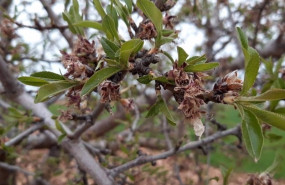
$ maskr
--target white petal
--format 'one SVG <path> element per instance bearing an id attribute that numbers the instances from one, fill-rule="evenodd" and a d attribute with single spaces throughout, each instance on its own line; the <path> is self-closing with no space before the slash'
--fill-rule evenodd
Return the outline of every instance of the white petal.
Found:
<path id="1" fill-rule="evenodd" d="M 192 123 L 194 123 L 194 129 L 195 135 L 199 137 L 199 139 L 200 139 L 205 130 L 205 127 L 202 122 L 201 120 L 202 119 L 196 118 L 192 120 Z"/>

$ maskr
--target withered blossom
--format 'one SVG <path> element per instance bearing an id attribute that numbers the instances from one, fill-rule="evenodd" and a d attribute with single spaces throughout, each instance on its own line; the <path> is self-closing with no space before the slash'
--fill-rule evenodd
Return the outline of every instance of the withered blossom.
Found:
<path id="1" fill-rule="evenodd" d="M 140 24 L 138 30 L 138 34 L 137 32 L 136 37 L 141 39 L 144 40 L 148 40 L 152 38 L 155 38 L 157 36 L 157 32 L 155 27 L 153 23 L 150 20 L 146 20 L 141 23 Z"/>
<path id="2" fill-rule="evenodd" d="M 1 23 L 0 29 L 1 33 L 9 39 L 12 39 L 16 37 L 17 35 L 15 33 L 15 29 L 13 27 L 13 23 L 8 19 L 6 18 L 2 20 Z"/>
<path id="3" fill-rule="evenodd" d="M 205 75 L 201 73 L 193 74 L 191 74 L 191 75 L 184 71 L 185 64 L 181 65 L 179 68 L 176 62 L 174 65 L 174 69 L 168 72 L 168 77 L 169 79 L 173 79 L 175 82 L 176 87 L 174 89 L 174 95 L 176 100 L 179 104 L 178 110 L 179 108 L 184 114 L 186 118 L 190 119 L 190 120 L 194 127 L 194 130 L 197 136 L 201 137 L 204 131 L 204 127 L 203 124 L 200 119 L 201 118 L 201 114 L 205 112 L 201 110 L 201 106 L 205 103 L 201 98 L 197 97 L 205 92 L 205 89 L 204 89 L 202 80 Z M 180 96 L 182 97 L 177 97 L 177 93 Z"/>
<path id="4" fill-rule="evenodd" d="M 75 43 L 71 54 L 68 54 L 68 53 L 64 51 L 60 51 L 62 55 L 61 60 L 64 66 L 67 70 L 67 72 L 64 76 L 71 78 L 79 78 L 83 80 L 84 79 L 91 76 L 94 73 L 92 67 L 89 66 L 89 64 L 94 65 L 93 63 L 96 63 L 96 57 L 95 42 L 90 43 L 88 40 L 83 38 L 84 37 L 79 37 L 79 38 Z"/>
<path id="5" fill-rule="evenodd" d="M 218 80 L 214 86 L 214 91 L 219 91 L 217 92 L 225 93 L 229 91 L 233 91 L 237 92 L 241 90 L 243 86 L 243 84 L 242 80 L 237 77 L 237 72 L 236 70 L 230 73 L 229 73 L 221 79 Z"/>
<path id="6" fill-rule="evenodd" d="M 68 109 L 67 111 L 62 111 L 61 114 L 58 119 L 63 122 L 67 122 L 67 121 L 72 119 L 73 118 L 71 113 Z"/>
<path id="7" fill-rule="evenodd" d="M 100 89 L 101 100 L 99 100 L 103 103 L 108 103 L 112 101 L 115 101 L 120 99 L 120 85 L 108 80 L 103 82 L 102 82 L 100 86 L 101 86 Z"/>

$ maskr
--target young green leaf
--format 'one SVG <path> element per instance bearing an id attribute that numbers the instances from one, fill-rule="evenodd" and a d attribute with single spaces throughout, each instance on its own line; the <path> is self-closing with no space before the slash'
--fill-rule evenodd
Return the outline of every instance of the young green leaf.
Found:
<path id="1" fill-rule="evenodd" d="M 114 43 L 107 39 L 103 37 L 102 37 L 101 41 L 100 41 L 104 50 L 104 51 L 109 58 L 111 59 L 115 59 L 116 57 L 116 52 L 120 49 L 119 46 L 118 46 Z"/>
<path id="2" fill-rule="evenodd" d="M 69 29 L 73 34 L 77 34 L 76 28 L 73 26 L 73 21 L 72 21 L 70 16 L 68 12 L 63 12 L 62 14 L 63 18 L 68 24 Z"/>
<path id="3" fill-rule="evenodd" d="M 244 115 L 241 128 L 242 132 L 243 140 L 246 146 L 247 150 L 251 157 L 253 157 L 256 163 L 259 160 L 262 150 L 264 140 L 262 130 L 258 120 L 254 114 L 247 110 L 244 110 Z"/>
<path id="4" fill-rule="evenodd" d="M 28 77 L 22 76 L 24 77 L 19 77 L 18 80 L 24 84 L 34 86 L 41 86 L 49 83 L 49 82 L 43 79 L 35 77 Z"/>
<path id="5" fill-rule="evenodd" d="M 114 39 L 114 38 L 118 41 L 120 40 L 119 37 L 114 20 L 108 15 L 107 15 L 103 18 L 102 23 L 102 25 L 103 29 L 106 34 L 107 38 L 111 40 L 112 42 Z"/>
<path id="6" fill-rule="evenodd" d="M 236 28 L 237 30 L 239 39 L 241 43 L 241 45 L 246 51 L 248 48 L 248 40 L 246 36 L 242 30 L 238 27 Z"/>
<path id="7" fill-rule="evenodd" d="M 90 21 L 86 20 L 85 21 L 81 21 L 74 23 L 73 22 L 73 26 L 78 26 L 88 28 L 93 28 L 100 31 L 103 31 L 102 24 L 94 21 Z"/>
<path id="8" fill-rule="evenodd" d="M 130 56 L 134 55 L 135 54 L 140 51 L 143 46 L 144 42 L 142 40 L 138 39 L 132 39 L 122 44 L 120 52 L 120 62 L 123 66 L 127 66 L 128 61 Z"/>
<path id="9" fill-rule="evenodd" d="M 51 72 L 47 71 L 40 71 L 42 72 L 38 72 L 31 74 L 32 77 L 36 77 L 41 78 L 48 81 L 52 81 L 65 80 L 64 76 Z"/>
<path id="10" fill-rule="evenodd" d="M 142 10 L 145 15 L 151 20 L 155 27 L 157 32 L 161 32 L 162 28 L 162 14 L 158 8 L 156 7 L 154 3 L 149 0 L 137 0 L 137 7 Z"/>
<path id="11" fill-rule="evenodd" d="M 259 96 L 247 97 L 241 97 L 237 100 L 239 101 L 256 102 L 271 101 L 285 99 L 285 89 L 271 89 L 267 91 L 262 94 L 258 95 Z"/>
<path id="12" fill-rule="evenodd" d="M 101 17 L 103 19 L 106 15 L 106 14 L 100 2 L 100 0 L 93 0 L 93 3 L 97 11 Z"/>
<path id="13" fill-rule="evenodd" d="M 35 98 L 35 103 L 38 103 L 46 100 L 58 94 L 63 92 L 68 89 L 77 85 L 77 83 L 76 82 L 62 81 L 59 81 L 52 83 L 41 86 Z"/>
<path id="14" fill-rule="evenodd" d="M 176 124 L 168 108 L 166 103 L 161 96 L 158 96 L 157 99 L 156 103 L 153 105 L 152 105 L 147 114 L 146 117 L 147 118 L 154 116 L 155 116 L 160 113 L 160 112 L 166 116 L 166 118 L 171 125 L 175 126 Z"/>
<path id="15" fill-rule="evenodd" d="M 127 26 L 129 26 L 129 23 L 128 18 L 130 13 L 129 12 L 127 8 L 118 0 L 113 0 L 115 5 L 115 7 L 118 13 Z"/>
<path id="16" fill-rule="evenodd" d="M 115 67 L 110 67 L 108 68 L 104 68 L 98 71 L 96 71 L 84 85 L 81 91 L 81 96 L 85 95 L 89 93 L 94 89 L 102 82 L 116 73 L 122 70 L 121 68 Z"/>
<path id="17" fill-rule="evenodd" d="M 118 29 L 118 17 L 117 12 L 114 6 L 113 5 L 113 4 L 109 5 L 108 5 L 106 9 L 108 15 L 110 15 L 112 17 L 115 24 L 115 27 L 117 31 Z"/>
<path id="18" fill-rule="evenodd" d="M 183 48 L 182 48 L 178 46 L 177 45 L 178 57 L 178 66 L 180 66 L 184 63 L 188 56 L 188 55 Z"/>
<path id="19" fill-rule="evenodd" d="M 202 63 L 207 61 L 206 55 L 205 54 L 201 56 L 194 56 L 186 60 L 186 63 L 189 65 L 194 65 L 200 62 L 202 62 Z"/>
<path id="20" fill-rule="evenodd" d="M 248 91 L 253 85 L 256 79 L 256 77 L 258 73 L 259 68 L 259 64 L 260 60 L 258 52 L 254 49 L 250 47 L 248 49 L 249 59 L 250 60 L 246 61 L 246 65 L 247 63 L 245 70 L 245 74 L 243 87 L 242 92 L 241 94 L 243 95 L 247 93 Z"/>
<path id="21" fill-rule="evenodd" d="M 189 65 L 184 68 L 184 71 L 189 72 L 198 72 L 207 71 L 212 69 L 220 65 L 219 64 L 218 62 L 212 62 L 210 63 L 199 64 L 193 65 Z"/>
<path id="22" fill-rule="evenodd" d="M 59 139 L 57 139 L 59 144 L 61 144 L 61 143 L 63 140 L 67 135 L 68 134 L 62 134 L 57 138 Z"/>
<path id="23" fill-rule="evenodd" d="M 173 85 L 175 85 L 175 82 L 174 81 L 170 81 L 167 77 L 163 76 L 160 76 L 153 79 L 159 82 L 168 84 Z"/>
<path id="24" fill-rule="evenodd" d="M 153 76 L 149 74 L 144 76 L 143 76 L 137 79 L 137 81 L 138 81 L 143 84 L 148 84 L 153 80 Z"/>
<path id="25" fill-rule="evenodd" d="M 173 126 L 176 126 L 176 124 L 170 112 L 166 103 L 162 98 L 161 96 L 161 98 L 163 102 L 163 104 L 161 104 L 160 109 L 161 112 L 165 115 L 167 120 L 169 121 L 167 122 Z"/>
<path id="26" fill-rule="evenodd" d="M 160 111 L 160 109 L 163 104 L 163 98 L 162 100 L 161 96 L 158 96 L 156 103 L 152 105 L 147 113 L 146 118 L 152 117 L 158 115 Z"/>
<path id="27" fill-rule="evenodd" d="M 55 120 L 55 124 L 58 131 L 59 131 L 63 134 L 66 134 L 66 132 L 61 124 L 58 120 Z"/>
<path id="28" fill-rule="evenodd" d="M 256 115 L 260 120 L 268 124 L 276 127 L 280 129 L 285 130 L 285 116 L 281 114 L 276 113 L 263 110 L 254 105 L 250 104 L 252 105 L 243 105 L 244 108 L 250 111 Z"/>

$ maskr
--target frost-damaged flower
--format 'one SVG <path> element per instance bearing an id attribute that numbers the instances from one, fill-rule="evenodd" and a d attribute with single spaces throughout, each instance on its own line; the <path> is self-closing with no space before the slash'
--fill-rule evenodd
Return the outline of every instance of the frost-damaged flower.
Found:
<path id="1" fill-rule="evenodd" d="M 221 79 L 218 80 L 214 86 L 213 91 L 214 91 L 216 96 L 222 98 L 219 98 L 219 101 L 223 103 L 230 104 L 232 104 L 236 98 L 239 94 L 239 92 L 242 88 L 243 87 L 243 83 L 242 80 L 237 77 L 237 71 L 233 71 Z"/>
<path id="2" fill-rule="evenodd" d="M 174 96 L 177 92 L 178 94 L 179 95 L 184 97 L 177 97 L 176 95 L 176 101 L 180 104 L 178 108 L 179 109 L 183 112 L 186 118 L 190 119 L 194 127 L 194 130 L 197 136 L 201 137 L 201 136 L 204 131 L 204 127 L 200 119 L 201 118 L 201 114 L 205 112 L 200 109 L 204 103 L 205 102 L 201 99 L 197 97 L 205 92 L 205 88 L 204 90 L 202 79 L 205 75 L 199 73 L 195 74 L 196 73 L 192 74 L 191 75 L 184 71 L 185 64 L 180 67 L 178 67 L 176 63 L 173 70 L 172 70 L 168 73 L 168 77 L 174 79 L 176 87 L 174 89 Z"/>
<path id="3" fill-rule="evenodd" d="M 143 40 L 148 40 L 157 36 L 157 32 L 154 25 L 150 20 L 145 20 L 147 21 L 144 21 L 139 25 L 138 32 L 136 36 L 137 37 Z"/>
<path id="4" fill-rule="evenodd" d="M 58 119 L 63 122 L 67 122 L 67 121 L 72 119 L 73 118 L 71 113 L 68 109 L 67 111 L 62 111 L 61 114 Z"/>
<path id="5" fill-rule="evenodd" d="M 71 54 L 68 54 L 68 53 L 64 51 L 60 51 L 62 55 L 61 60 L 64 66 L 67 70 L 67 72 L 65 75 L 66 77 L 75 78 L 85 79 L 86 77 L 90 77 L 93 73 L 93 69 L 97 61 L 96 57 L 95 42 L 90 43 L 88 40 L 83 38 L 84 37 L 79 37 L 79 39 L 75 42 L 74 47 Z"/>
<path id="6" fill-rule="evenodd" d="M 93 40 L 91 44 L 87 39 L 85 39 L 80 36 L 76 43 L 74 45 L 73 51 L 72 53 L 76 55 L 82 63 L 87 64 L 89 62 L 94 62 L 95 59 L 96 61 L 96 56 L 95 43 Z"/>
<path id="7" fill-rule="evenodd" d="M 100 91 L 101 99 L 100 101 L 103 103 L 108 103 L 112 101 L 115 101 L 120 99 L 120 85 L 117 84 L 111 81 L 108 81 L 108 80 L 101 83 Z"/>
<path id="8" fill-rule="evenodd" d="M 217 91 L 223 93 L 230 91 L 234 91 L 237 92 L 241 90 L 243 86 L 243 83 L 241 79 L 237 78 L 237 71 L 233 71 L 225 76 L 221 79 L 218 80 L 214 86 L 214 91 Z"/>
<path id="9" fill-rule="evenodd" d="M 1 23 L 0 30 L 3 35 L 10 39 L 12 39 L 16 37 L 17 35 L 15 33 L 15 29 L 13 27 L 12 23 L 8 18 L 7 20 L 6 18 L 2 20 Z"/>

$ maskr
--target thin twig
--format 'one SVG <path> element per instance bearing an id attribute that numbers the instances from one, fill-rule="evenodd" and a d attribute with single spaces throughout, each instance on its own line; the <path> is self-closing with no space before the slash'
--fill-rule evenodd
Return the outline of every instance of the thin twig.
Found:
<path id="1" fill-rule="evenodd" d="M 41 182 L 46 185 L 49 185 L 49 183 L 45 180 L 40 177 L 39 178 L 36 174 L 23 169 L 15 165 L 11 165 L 3 162 L 0 162 L 0 168 L 3 168 L 10 171 L 23 173 L 26 176 L 31 176 L 35 177 L 35 179 Z"/>
<path id="2" fill-rule="evenodd" d="M 14 145 L 18 143 L 31 134 L 35 131 L 38 130 L 44 126 L 44 123 L 37 123 L 34 125 L 22 132 L 18 135 L 5 143 L 5 146 L 10 146 Z"/>
<path id="3" fill-rule="evenodd" d="M 100 114 L 101 114 L 105 107 L 105 104 L 100 103 L 96 109 L 89 115 L 83 116 L 77 116 L 77 118 L 83 119 L 83 117 L 86 121 L 76 129 L 73 133 L 68 135 L 69 138 L 72 139 L 77 139 L 87 130 L 93 125 Z"/>
<path id="4" fill-rule="evenodd" d="M 188 143 L 181 147 L 176 151 L 175 149 L 172 149 L 157 155 L 149 156 L 151 155 L 145 156 L 140 156 L 137 158 L 122 165 L 109 170 L 109 176 L 114 177 L 116 177 L 118 174 L 123 172 L 133 167 L 141 165 L 150 162 L 156 161 L 160 159 L 166 159 L 166 158 L 178 153 L 188 150 L 193 149 L 206 144 L 211 143 L 216 140 L 223 137 L 230 135 L 235 135 L 239 134 L 240 126 L 236 126 L 236 127 L 229 129 L 225 131 L 217 132 L 214 134 L 201 140 Z"/>

